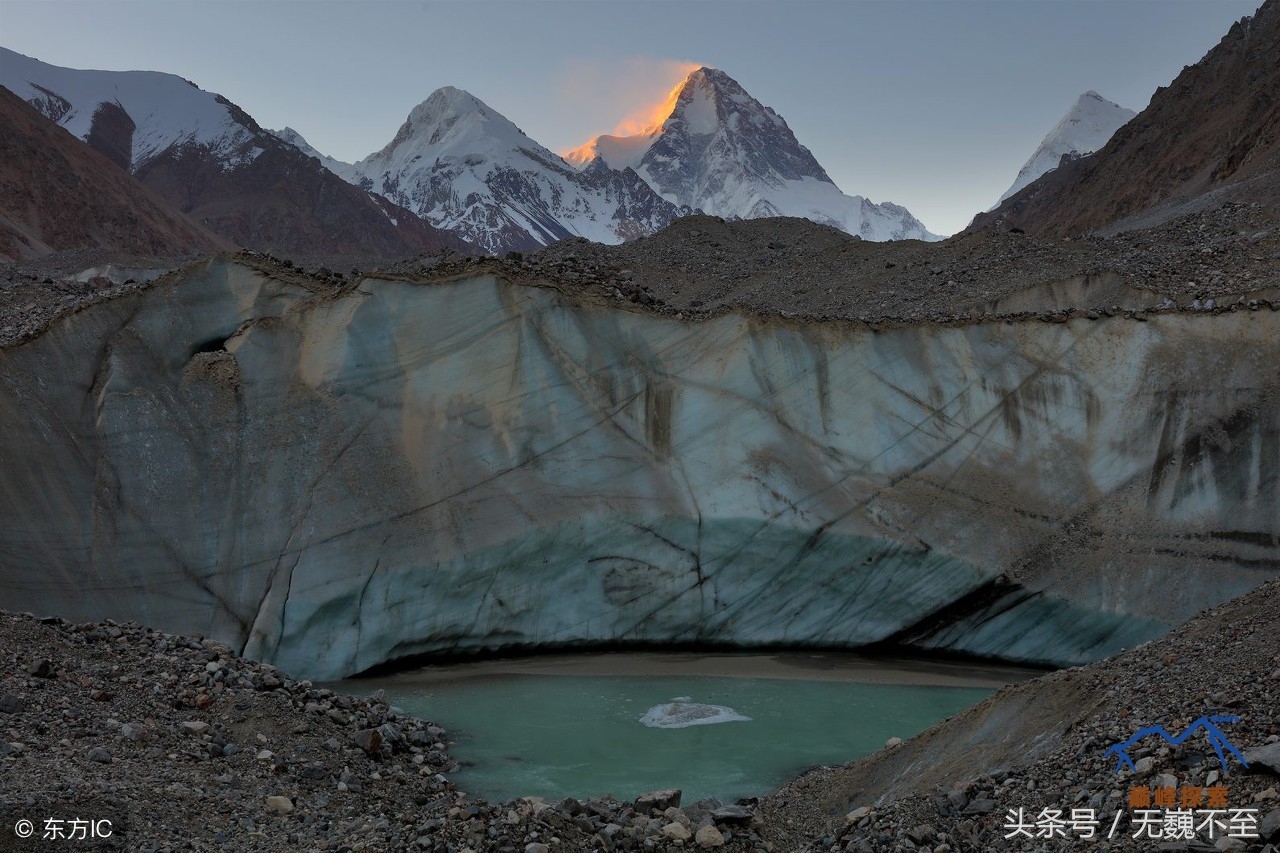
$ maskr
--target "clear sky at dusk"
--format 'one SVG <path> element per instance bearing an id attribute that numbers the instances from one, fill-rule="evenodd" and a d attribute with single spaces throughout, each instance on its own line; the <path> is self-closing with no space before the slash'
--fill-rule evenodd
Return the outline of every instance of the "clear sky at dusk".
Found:
<path id="1" fill-rule="evenodd" d="M 954 233 L 1001 195 L 1041 139 L 1082 92 L 1091 89 L 1135 111 L 1144 108 L 1153 92 L 1215 45 L 1235 20 L 1254 11 L 1260 0 L 879 0 L 685 2 L 606 0 L 495 2 L 487 0 L 337 2 L 218 0 L 97 0 L 93 2 L 0 0 L 0 44 L 48 63 L 83 68 L 174 72 L 239 104 L 265 127 L 292 126 L 324 153 L 350 162 L 388 143 L 410 109 L 441 85 L 456 85 L 480 97 L 549 149 L 565 151 L 663 97 L 687 62 L 717 66 L 782 115 L 843 191 L 904 205 L 936 233 Z"/>

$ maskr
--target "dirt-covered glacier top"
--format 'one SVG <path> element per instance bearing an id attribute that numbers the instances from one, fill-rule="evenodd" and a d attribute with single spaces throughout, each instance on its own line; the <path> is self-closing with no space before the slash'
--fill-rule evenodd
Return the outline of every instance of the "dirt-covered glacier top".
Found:
<path id="1" fill-rule="evenodd" d="M 388 263 L 317 258 L 285 259 L 248 251 L 235 256 L 271 274 L 303 281 L 309 288 L 339 293 L 364 276 L 375 275 L 430 283 L 492 273 L 518 284 L 554 287 L 574 297 L 619 310 L 651 312 L 692 320 L 733 312 L 798 321 L 847 321 L 878 325 L 976 321 L 1019 317 L 1058 320 L 1077 314 L 1126 314 L 1140 317 L 1148 311 L 1212 311 L 1280 308 L 1280 212 L 1271 206 L 1228 203 L 1142 231 L 1067 240 L 1033 237 L 1015 232 L 963 234 L 940 243 L 914 241 L 870 242 L 806 220 L 789 218 L 730 221 L 708 216 L 687 216 L 654 235 L 611 247 L 578 238 L 562 241 L 533 254 L 476 257 L 446 250 Z M 74 273 L 91 263 L 106 264 L 100 253 L 74 252 L 0 269 L 0 347 L 33 337 L 64 313 L 147 285 L 140 281 L 74 280 Z M 150 267 L 177 267 L 178 261 L 146 259 Z"/>
<path id="2" fill-rule="evenodd" d="M 1071 240 L 1034 238 L 1017 232 L 965 234 L 937 244 L 917 241 L 870 242 L 802 219 L 778 218 L 731 222 L 708 216 L 685 217 L 653 236 L 610 247 L 576 239 L 559 242 L 535 254 L 482 259 L 436 254 L 393 265 L 386 272 L 406 277 L 454 277 L 484 268 L 516 281 L 545 282 L 594 295 L 608 303 L 694 318 L 733 311 L 816 320 L 848 320 L 875 323 L 949 322 L 1022 315 L 1050 317 L 1077 311 L 1131 312 L 1149 309 L 1230 310 L 1232 305 L 1280 303 L 1280 212 L 1268 207 L 1230 204 L 1173 221 L 1153 230 Z"/>

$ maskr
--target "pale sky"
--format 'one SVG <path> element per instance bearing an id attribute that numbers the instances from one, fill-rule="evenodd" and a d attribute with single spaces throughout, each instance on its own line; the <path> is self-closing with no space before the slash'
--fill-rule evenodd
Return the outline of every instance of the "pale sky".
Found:
<path id="1" fill-rule="evenodd" d="M 268 128 L 293 127 L 322 152 L 352 162 L 387 144 L 411 108 L 443 84 L 466 89 L 512 120 L 532 138 L 556 152 L 573 147 L 663 97 L 687 62 L 717 66 L 781 115 L 844 192 L 904 205 L 936 233 L 953 233 L 1000 196 L 1037 145 L 1081 92 L 1092 89 L 1130 109 L 1141 110 L 1154 92 L 1215 45 L 1236 19 L 1253 12 L 1262 0 L 579 0 L 366 0 L 91 0 L 0 0 L 0 44 L 43 61 L 69 67 L 172 72 L 225 96 Z"/>

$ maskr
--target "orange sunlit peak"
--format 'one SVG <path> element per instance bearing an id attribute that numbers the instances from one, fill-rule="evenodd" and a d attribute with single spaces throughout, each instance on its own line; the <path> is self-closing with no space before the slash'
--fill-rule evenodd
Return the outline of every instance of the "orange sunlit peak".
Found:
<path id="1" fill-rule="evenodd" d="M 615 136 L 628 136 L 655 132 L 671 115 L 674 110 L 680 93 L 689 77 L 704 66 L 697 63 L 682 63 L 680 80 L 675 84 L 661 101 L 636 110 L 620 121 L 611 134 Z"/>
<path id="2" fill-rule="evenodd" d="M 624 118 L 610 132 L 592 138 L 582 145 L 575 148 L 559 152 L 568 162 L 580 168 L 585 166 L 597 156 L 599 140 L 603 137 L 651 137 L 657 134 L 674 110 L 681 91 L 691 75 L 707 66 L 698 63 L 674 61 L 667 61 L 679 79 L 661 100 L 633 111 Z"/>

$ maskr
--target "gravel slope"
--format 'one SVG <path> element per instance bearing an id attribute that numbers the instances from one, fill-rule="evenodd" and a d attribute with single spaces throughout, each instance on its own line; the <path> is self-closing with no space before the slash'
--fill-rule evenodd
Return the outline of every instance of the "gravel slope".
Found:
<path id="1" fill-rule="evenodd" d="M 855 850 L 1024 850 L 1065 849 L 1062 840 L 1005 840 L 1007 810 L 1020 808 L 1037 816 L 1043 808 L 1094 808 L 1107 829 L 1118 809 L 1127 811 L 1130 787 L 1212 786 L 1221 764 L 1203 734 L 1171 748 L 1157 738 L 1143 739 L 1131 753 L 1141 773 L 1117 773 L 1105 750 L 1145 726 L 1159 723 L 1176 735 L 1202 715 L 1235 715 L 1240 721 L 1222 726 L 1230 741 L 1250 759 L 1250 749 L 1268 750 L 1270 770 L 1258 759 L 1247 772 L 1229 755 L 1229 773 L 1217 783 L 1229 787 L 1228 806 L 1259 809 L 1259 824 L 1271 827 L 1271 842 L 1280 840 L 1280 582 L 1275 580 L 1234 601 L 1205 612 L 1164 637 L 1090 666 L 1059 671 L 1000 691 L 983 702 L 902 744 L 840 768 L 822 768 L 794 781 L 766 799 L 761 808 L 769 838 L 782 849 Z M 1151 850 L 1157 842 L 1132 838 L 1131 813 L 1122 818 L 1115 840 L 1098 842 L 1092 849 Z M 1188 841 L 1165 849 L 1202 849 Z M 1202 832 L 1203 849 L 1215 849 Z M 1263 838 L 1246 846 L 1263 850 Z"/>
<path id="2" fill-rule="evenodd" d="M 273 667 L 236 657 L 227 645 L 109 621 L 81 625 L 0 611 L 0 850 L 50 850 L 52 842 L 39 840 L 48 820 L 110 820 L 111 836 L 95 846 L 132 851 L 199 850 L 542 851 L 633 850 L 668 849 L 677 838 L 718 839 L 724 850 L 763 850 L 748 808 L 714 812 L 722 804 L 709 800 L 679 808 L 661 798 L 641 807 L 605 799 L 547 804 L 534 799 L 493 806 L 460 793 L 446 775 L 457 766 L 448 755 L 448 733 L 428 722 L 398 716 L 377 693 L 365 698 L 345 696 L 291 679 Z M 22 842 L 14 832 L 22 818 L 35 823 L 36 835 Z"/>

